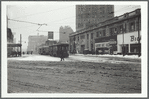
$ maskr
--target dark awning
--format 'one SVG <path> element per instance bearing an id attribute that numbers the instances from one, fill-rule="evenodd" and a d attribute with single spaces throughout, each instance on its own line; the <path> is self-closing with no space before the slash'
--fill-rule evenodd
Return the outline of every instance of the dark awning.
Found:
<path id="1" fill-rule="evenodd" d="M 21 47 L 23 45 L 21 44 L 7 44 L 7 47 Z"/>

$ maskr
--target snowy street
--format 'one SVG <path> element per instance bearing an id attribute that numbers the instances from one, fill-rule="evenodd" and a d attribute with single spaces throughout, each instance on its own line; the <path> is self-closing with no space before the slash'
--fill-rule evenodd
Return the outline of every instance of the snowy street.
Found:
<path id="1" fill-rule="evenodd" d="M 127 56 L 123 57 L 119 56 L 97 55 L 71 55 L 67 58 L 65 58 L 65 61 L 60 61 L 60 58 L 56 57 L 52 57 L 47 55 L 24 55 L 21 57 L 14 57 L 8 58 L 8 92 L 11 93 L 141 93 L 141 59 L 136 56 Z"/>

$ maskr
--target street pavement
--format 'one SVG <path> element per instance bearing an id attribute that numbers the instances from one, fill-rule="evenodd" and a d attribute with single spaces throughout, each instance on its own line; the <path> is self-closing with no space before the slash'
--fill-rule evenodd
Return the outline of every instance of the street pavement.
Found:
<path id="1" fill-rule="evenodd" d="M 65 61 L 60 61 L 60 58 L 56 57 L 52 57 L 47 55 L 24 55 L 21 57 L 14 57 L 8 58 L 8 93 L 141 93 L 141 58 L 134 58 L 112 57 L 98 56 L 78 55 L 71 55 L 67 58 L 65 58 Z"/>

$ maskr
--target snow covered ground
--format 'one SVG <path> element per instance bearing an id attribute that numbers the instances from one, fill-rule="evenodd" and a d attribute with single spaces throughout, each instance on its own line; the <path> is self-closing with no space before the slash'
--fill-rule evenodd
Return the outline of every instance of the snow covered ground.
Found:
<path id="1" fill-rule="evenodd" d="M 141 55 L 139 58 L 138 55 L 124 55 L 126 56 L 120 55 L 111 55 L 107 54 L 103 55 L 98 55 L 86 54 L 87 55 L 81 54 L 76 54 L 74 55 L 81 56 L 87 56 L 85 57 L 89 56 L 93 56 L 98 57 L 98 56 L 109 57 L 115 57 L 128 58 L 137 59 L 141 59 Z"/>
<path id="2" fill-rule="evenodd" d="M 56 57 L 47 56 L 43 55 L 22 55 L 22 57 L 12 57 L 7 59 L 10 60 L 15 60 L 28 61 L 60 61 L 60 58 Z"/>
<path id="3" fill-rule="evenodd" d="M 65 58 L 65 61 L 75 61 L 73 62 L 81 61 L 88 62 L 103 63 L 115 63 L 113 64 L 117 63 L 115 64 L 128 63 L 141 64 L 141 57 L 139 57 L 136 55 L 130 56 L 126 55 L 128 56 L 116 55 L 94 55 L 86 54 L 88 55 L 78 54 L 72 54 L 71 56 L 70 54 L 68 58 Z M 54 57 L 47 55 L 22 55 L 22 57 L 14 57 L 8 58 L 8 60 L 12 60 L 27 61 L 57 61 L 57 62 L 61 60 L 59 57 Z"/>

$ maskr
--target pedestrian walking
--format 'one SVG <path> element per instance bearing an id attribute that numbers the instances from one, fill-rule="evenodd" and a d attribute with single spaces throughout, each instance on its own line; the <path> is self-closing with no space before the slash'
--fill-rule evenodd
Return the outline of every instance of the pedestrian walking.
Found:
<path id="1" fill-rule="evenodd" d="M 63 49 L 60 54 L 61 62 L 63 60 L 64 62 L 64 54 Z"/>

